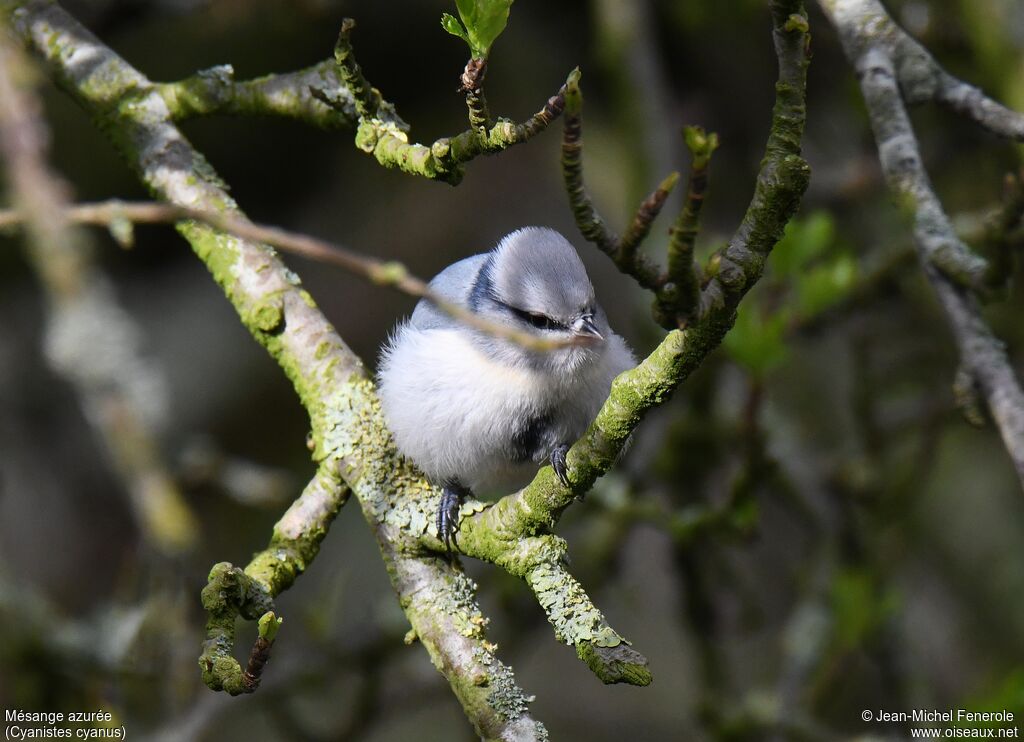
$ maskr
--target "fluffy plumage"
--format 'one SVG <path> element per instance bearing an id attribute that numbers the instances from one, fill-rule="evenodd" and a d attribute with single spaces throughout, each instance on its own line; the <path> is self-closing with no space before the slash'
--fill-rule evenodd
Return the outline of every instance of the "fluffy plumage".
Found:
<path id="1" fill-rule="evenodd" d="M 537 352 L 461 325 L 422 300 L 409 320 L 399 325 L 381 354 L 378 377 L 383 410 L 400 452 L 413 460 L 430 480 L 441 485 L 468 488 L 477 493 L 505 493 L 525 485 L 556 447 L 574 442 L 585 430 L 607 396 L 613 377 L 635 364 L 626 343 L 610 329 L 579 256 L 569 242 L 554 230 L 530 227 L 509 234 L 492 251 L 455 262 L 431 281 L 432 289 L 492 320 L 549 337 L 585 337 L 588 344 Z"/>

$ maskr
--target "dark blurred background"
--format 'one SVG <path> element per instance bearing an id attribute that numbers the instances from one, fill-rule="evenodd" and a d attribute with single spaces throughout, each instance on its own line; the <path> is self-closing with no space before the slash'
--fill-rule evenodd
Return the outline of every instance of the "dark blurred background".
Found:
<path id="1" fill-rule="evenodd" d="M 470 563 L 496 641 L 555 739 L 867 739 L 905 736 L 904 727 L 862 723 L 861 709 L 1024 709 L 1024 497 L 996 431 L 969 427 L 955 407 L 952 386 L 957 360 L 950 332 L 912 255 L 909 229 L 886 193 L 855 80 L 824 17 L 811 7 L 813 44 L 805 151 L 814 175 L 801 212 L 727 342 L 641 429 L 628 455 L 563 522 L 574 570 L 611 623 L 651 659 L 651 687 L 605 687 L 555 638 L 526 586 L 490 567 Z M 247 333 L 188 245 L 167 227 L 140 227 L 130 252 L 95 231 L 95 259 L 140 331 L 160 451 L 183 494 L 192 541 L 168 554 L 145 528 L 72 386 L 45 362 L 45 298 L 16 237 L 0 238 L 0 707 L 61 711 L 111 709 L 135 739 L 468 740 L 472 734 L 455 699 L 420 647 L 401 642 L 407 626 L 357 506 L 345 507 L 308 572 L 277 603 L 285 622 L 259 692 L 232 699 L 204 688 L 196 663 L 204 629 L 199 594 L 213 562 L 245 563 L 314 470 L 304 442 L 309 422 L 282 372 Z M 697 123 L 719 134 L 699 250 L 703 256 L 727 240 L 747 205 L 767 132 L 775 75 L 766 2 L 551 2 L 518 1 L 491 57 L 486 88 L 493 113 L 522 120 L 539 108 L 577 64 L 583 69 L 585 173 L 604 218 L 620 230 L 643 195 L 670 171 L 687 167 L 681 126 Z M 458 188 L 385 170 L 352 145 L 352 132 L 324 132 L 292 121 L 215 117 L 182 125 L 250 217 L 404 263 L 421 278 L 491 245 L 516 226 L 558 227 L 577 244 L 614 325 L 642 356 L 660 339 L 646 296 L 578 235 L 560 183 L 559 124 L 524 146 L 472 163 Z M 356 18 L 355 51 L 366 74 L 426 142 L 465 129 L 465 107 L 456 89 L 467 51 L 437 23 L 454 3 L 308 0 L 81 0 L 64 6 L 152 80 L 177 80 L 214 64 L 231 63 L 239 79 L 308 66 L 330 55 L 342 16 Z M 1024 109 L 1024 6 L 1017 0 L 917 0 L 886 5 L 948 68 L 1018 109 Z M 945 111 L 924 107 L 913 114 L 936 189 L 968 240 L 999 201 L 1004 174 L 1019 169 L 1021 152 Z M 144 198 L 144 191 L 88 117 L 58 90 L 43 86 L 54 164 L 80 200 Z M 288 258 L 324 312 L 367 365 L 413 301 L 320 264 Z M 985 309 L 1017 369 L 1024 368 L 1021 292 Z M 678 193 L 647 243 L 661 257 Z"/>

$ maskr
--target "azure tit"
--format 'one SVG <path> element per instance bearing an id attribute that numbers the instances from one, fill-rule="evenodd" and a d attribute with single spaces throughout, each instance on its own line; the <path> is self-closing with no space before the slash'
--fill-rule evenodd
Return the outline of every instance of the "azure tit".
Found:
<path id="1" fill-rule="evenodd" d="M 540 466 L 549 460 L 563 484 L 568 484 L 565 454 L 594 418 L 608 394 L 614 377 L 634 365 L 633 355 L 622 338 L 612 332 L 576 249 L 561 235 L 552 229 L 529 227 L 507 234 L 493 250 L 453 263 L 430 282 L 431 290 L 489 320 L 546 338 L 574 341 L 551 349 L 531 349 L 458 322 L 422 299 L 409 319 L 398 326 L 380 357 L 378 380 L 384 415 L 400 452 L 414 462 L 430 481 L 444 488 L 437 519 L 437 533 L 450 551 L 462 499 L 472 493 L 508 493 L 528 484 Z"/>

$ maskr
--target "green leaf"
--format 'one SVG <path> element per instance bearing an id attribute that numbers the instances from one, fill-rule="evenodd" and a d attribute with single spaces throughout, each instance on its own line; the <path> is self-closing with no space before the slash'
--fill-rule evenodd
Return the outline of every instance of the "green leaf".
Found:
<path id="1" fill-rule="evenodd" d="M 265 613 L 258 621 L 258 630 L 259 636 L 270 642 L 274 641 L 282 623 L 284 618 L 277 617 L 274 612 L 270 611 Z"/>
<path id="2" fill-rule="evenodd" d="M 442 27 L 448 32 L 465 40 L 469 47 L 474 58 L 486 58 L 493 43 L 506 27 L 513 0 L 455 0 L 462 26 L 448 13 L 442 14 Z"/>
<path id="3" fill-rule="evenodd" d="M 756 375 L 763 375 L 786 360 L 787 353 L 784 338 L 788 317 L 784 311 L 765 317 L 760 308 L 748 301 L 740 305 L 735 324 L 726 336 L 723 342 L 724 347 L 734 361 Z"/>
<path id="4" fill-rule="evenodd" d="M 448 13 L 443 13 L 441 19 L 442 28 L 450 34 L 463 39 L 468 44 L 470 44 L 470 38 L 460 22 L 455 17 Z"/>
<path id="5" fill-rule="evenodd" d="M 856 284 L 858 273 L 858 267 L 854 258 L 847 254 L 841 254 L 827 264 L 817 266 L 798 275 L 795 284 L 798 305 L 800 314 L 805 317 L 812 317 L 826 310 L 843 299 Z"/>
<path id="6" fill-rule="evenodd" d="M 774 271 L 783 276 L 797 275 L 812 261 L 823 254 L 835 240 L 835 225 L 831 215 L 824 211 L 816 211 L 805 218 L 793 220 L 787 225 L 784 236 L 773 250 L 770 259 Z"/>

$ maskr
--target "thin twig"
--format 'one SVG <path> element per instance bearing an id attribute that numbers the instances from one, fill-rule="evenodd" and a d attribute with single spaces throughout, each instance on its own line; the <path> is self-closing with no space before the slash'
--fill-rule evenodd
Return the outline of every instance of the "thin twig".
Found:
<path id="1" fill-rule="evenodd" d="M 124 222 L 169 224 L 186 219 L 204 223 L 242 238 L 263 243 L 306 258 L 336 265 L 347 271 L 379 285 L 396 289 L 408 295 L 426 299 L 446 314 L 480 331 L 509 340 L 529 349 L 544 351 L 577 344 L 577 340 L 558 340 L 548 339 L 495 322 L 490 321 L 434 292 L 426 282 L 409 274 L 402 264 L 368 257 L 329 242 L 276 227 L 257 224 L 238 216 L 152 202 L 133 202 L 107 201 L 72 206 L 60 213 L 71 222 L 115 228 Z M 0 229 L 22 225 L 24 218 L 18 211 L 0 210 Z"/>
<path id="2" fill-rule="evenodd" d="M 626 233 L 622 238 L 609 229 L 597 211 L 584 183 L 582 163 L 582 93 L 579 86 L 580 72 L 578 68 L 570 74 L 565 87 L 565 113 L 562 146 L 562 170 L 565 187 L 576 223 L 582 235 L 610 257 L 620 271 L 633 277 L 640 286 L 657 292 L 666 280 L 659 267 L 638 249 L 640 243 L 648 234 L 652 224 L 678 180 L 678 173 L 673 173 L 666 177 L 654 192 L 643 201 L 636 212 Z"/>
<path id="3" fill-rule="evenodd" d="M 718 136 L 714 133 L 706 134 L 702 128 L 694 126 L 685 128 L 684 137 L 692 158 L 684 205 L 670 231 L 670 241 L 667 251 L 667 269 L 668 281 L 660 297 L 659 310 L 685 325 L 696 318 L 700 303 L 700 270 L 694 260 L 695 242 L 699 230 L 700 216 L 709 180 L 708 172 L 711 157 L 718 145 Z"/>
<path id="4" fill-rule="evenodd" d="M 361 118 L 377 117 L 383 103 L 383 99 L 379 91 L 370 85 L 355 59 L 350 38 L 351 32 L 356 26 L 355 20 L 351 18 L 343 18 L 334 51 L 335 60 L 339 71 L 347 89 L 351 91 L 358 113 Z"/>
<path id="5" fill-rule="evenodd" d="M 487 69 L 487 58 L 473 58 L 468 61 L 460 79 L 460 90 L 465 96 L 467 106 L 470 128 L 486 136 L 486 131 L 492 127 L 492 121 L 483 90 L 483 83 Z"/>

